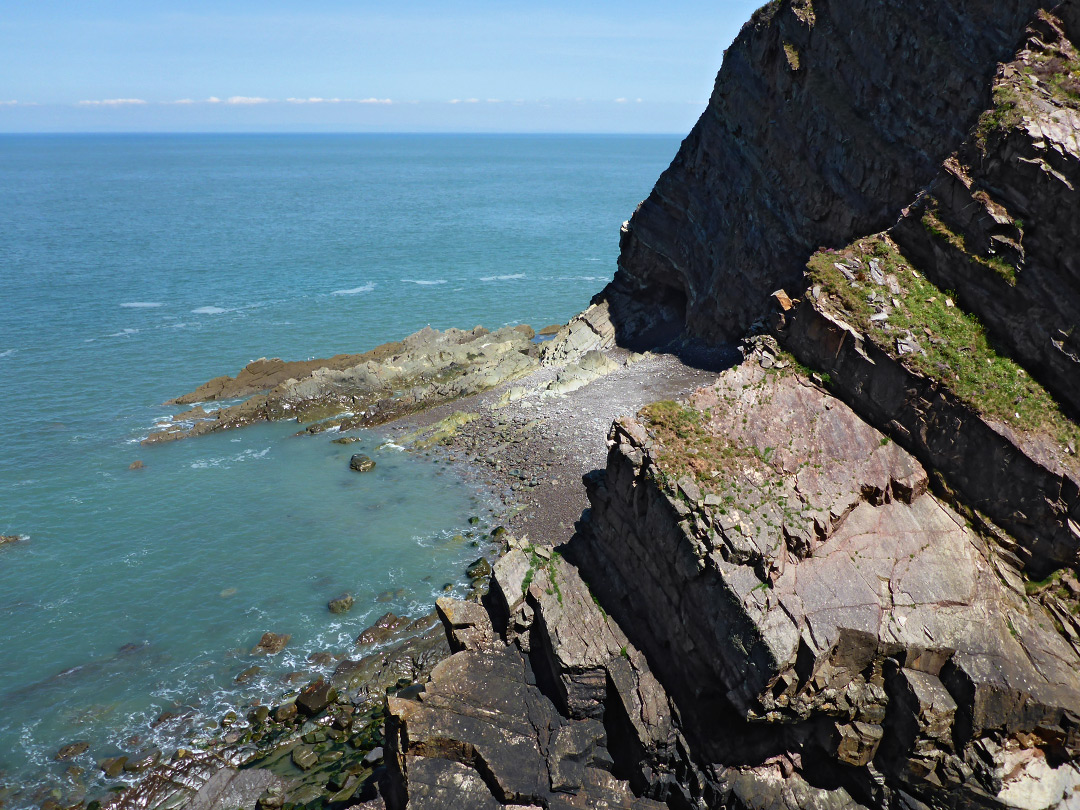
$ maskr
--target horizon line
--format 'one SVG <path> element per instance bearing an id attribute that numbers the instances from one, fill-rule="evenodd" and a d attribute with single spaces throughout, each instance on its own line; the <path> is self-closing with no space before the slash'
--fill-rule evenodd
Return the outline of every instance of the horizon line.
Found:
<path id="1" fill-rule="evenodd" d="M 88 136 L 121 135 L 171 136 L 184 135 L 224 135 L 239 136 L 264 135 L 268 136 L 281 135 L 435 135 L 446 136 L 463 135 L 508 136 L 512 135 L 533 136 L 617 136 L 664 137 L 689 135 L 688 131 L 659 132 L 653 131 L 632 132 L 624 131 L 571 131 L 542 130 L 532 131 L 510 130 L 505 131 L 477 130 L 396 130 L 392 131 L 366 130 L 305 131 L 301 130 L 256 130 L 250 131 L 228 130 L 208 130 L 202 131 L 184 130 L 44 130 L 40 131 L 0 131 L 0 136 L 58 136 L 73 135 Z"/>

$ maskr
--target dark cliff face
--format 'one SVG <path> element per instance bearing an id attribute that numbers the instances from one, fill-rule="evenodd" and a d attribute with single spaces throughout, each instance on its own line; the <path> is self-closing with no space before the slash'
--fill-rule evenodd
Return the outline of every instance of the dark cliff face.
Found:
<path id="1" fill-rule="evenodd" d="M 635 301 L 667 304 L 692 335 L 714 340 L 736 338 L 763 312 L 768 295 L 779 286 L 796 286 L 808 253 L 819 246 L 839 247 L 858 236 L 888 227 L 963 140 L 990 100 L 992 79 L 998 63 L 1011 58 L 1023 39 L 1025 27 L 1038 7 L 1056 5 L 1036 0 L 858 0 L 781 0 L 759 9 L 726 53 L 708 107 L 668 168 L 623 231 L 617 276 L 606 292 L 629 340 L 641 321 L 634 319 Z"/>

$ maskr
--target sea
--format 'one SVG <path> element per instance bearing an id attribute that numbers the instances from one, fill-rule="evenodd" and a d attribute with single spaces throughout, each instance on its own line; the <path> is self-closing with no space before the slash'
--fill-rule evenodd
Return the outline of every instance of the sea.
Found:
<path id="1" fill-rule="evenodd" d="M 434 328 L 562 323 L 584 308 L 614 273 L 620 228 L 673 157 L 680 141 L 674 136 L 374 135 L 0 135 L 0 534 L 21 538 L 0 546 L 0 806 L 35 807 L 84 783 L 90 794 L 113 786 L 96 765 L 102 758 L 156 746 L 166 753 L 205 737 L 224 712 L 288 694 L 290 673 L 314 671 L 307 657 L 316 652 L 349 653 L 359 632 L 385 611 L 416 617 L 428 612 L 447 584 L 460 596 L 468 588 L 463 568 L 489 550 L 488 534 L 504 517 L 499 499 L 454 465 L 387 446 L 377 429 L 345 447 L 324 436 L 296 437 L 293 423 L 269 424 L 151 447 L 139 445 L 156 423 L 178 411 L 161 403 L 262 356 L 294 360 L 363 351 L 430 325 Z M 292 635 L 285 653 L 256 659 L 249 651 L 266 631 Z M 348 457 L 359 450 L 377 460 L 375 471 L 361 475 L 348 470 Z M 331 615 L 326 601 L 347 592 L 357 600 L 349 614 Z M 53 759 L 61 747 L 82 740 L 90 748 L 67 762 Z M 155 722 L 162 714 L 187 717 L 182 724 Z M 247 681 L 236 677 L 255 664 L 262 669 Z"/>

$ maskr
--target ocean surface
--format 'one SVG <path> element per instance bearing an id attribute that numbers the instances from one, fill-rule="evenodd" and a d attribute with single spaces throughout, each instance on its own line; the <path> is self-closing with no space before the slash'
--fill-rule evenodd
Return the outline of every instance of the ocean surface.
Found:
<path id="1" fill-rule="evenodd" d="M 16 808 L 40 805 L 72 763 L 85 769 L 90 794 L 104 786 L 95 763 L 104 757 L 157 744 L 167 754 L 227 710 L 288 692 L 284 677 L 317 651 L 347 652 L 360 631 L 387 610 L 419 617 L 448 582 L 464 594 L 464 567 L 486 550 L 484 535 L 500 521 L 498 501 L 451 466 L 381 446 L 379 432 L 368 432 L 359 445 L 332 445 L 326 436 L 296 438 L 294 424 L 267 425 L 149 448 L 138 444 L 157 420 L 175 411 L 159 403 L 262 356 L 301 359 L 365 350 L 423 327 L 558 323 L 579 312 L 614 273 L 620 227 L 677 151 L 677 137 L 356 135 L 0 136 L 0 533 L 24 538 L 0 547 L 0 803 Z M 266 630 L 293 635 L 285 654 L 258 661 L 248 652 Z M 375 472 L 360 476 L 347 470 L 348 457 L 359 450 L 376 458 Z M 67 764 L 52 761 L 60 745 L 88 741 L 91 750 Z M 347 591 L 357 598 L 350 614 L 332 616 L 326 601 Z M 150 726 L 165 711 L 193 713 L 188 727 Z M 234 677 L 255 663 L 264 669 L 242 686 Z"/>

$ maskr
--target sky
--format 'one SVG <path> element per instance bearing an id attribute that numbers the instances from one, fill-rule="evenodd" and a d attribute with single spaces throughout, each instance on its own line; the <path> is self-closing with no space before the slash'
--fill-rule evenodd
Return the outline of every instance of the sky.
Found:
<path id="1" fill-rule="evenodd" d="M 183 131 L 604 132 L 686 133 L 703 110 L 725 50 L 761 0 L 655 0 L 523 2 L 516 0 L 405 0 L 369 2 L 255 0 L 164 2 L 156 0 L 9 0 L 0 16 L 0 132 Z"/>

